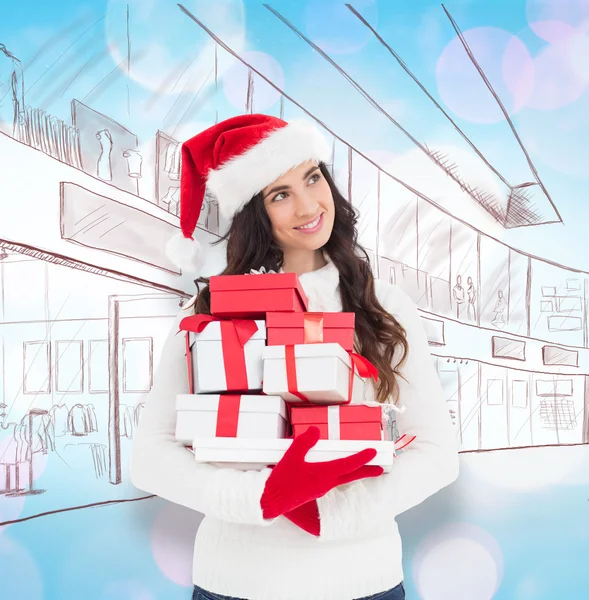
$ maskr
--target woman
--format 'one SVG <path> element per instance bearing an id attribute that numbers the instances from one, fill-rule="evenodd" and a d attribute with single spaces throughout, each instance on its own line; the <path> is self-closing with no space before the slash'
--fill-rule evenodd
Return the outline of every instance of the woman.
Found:
<path id="1" fill-rule="evenodd" d="M 396 461 L 390 474 L 366 465 L 375 454 L 370 448 L 348 459 L 309 466 L 303 456 L 317 442 L 317 428 L 297 438 L 281 462 L 272 469 L 242 471 L 195 462 L 190 452 L 174 440 L 176 393 L 187 393 L 183 340 L 173 327 L 136 435 L 131 466 L 131 479 L 138 488 L 204 513 L 195 543 L 193 575 L 195 600 L 236 598 L 251 600 L 343 600 L 360 599 L 399 600 L 404 599 L 401 542 L 394 518 L 456 479 L 458 462 L 454 431 L 416 307 L 399 288 L 374 279 L 365 252 L 358 246 L 355 211 L 337 190 L 325 165 L 331 151 L 319 131 L 308 124 L 290 123 L 263 115 L 243 115 L 219 123 L 182 145 L 181 224 L 184 236 L 190 240 L 200 213 L 205 186 L 216 196 L 221 211 L 231 222 L 227 235 L 227 267 L 222 274 L 243 274 L 262 268 L 297 273 L 308 298 L 310 311 L 352 311 L 356 313 L 357 350 L 379 369 L 379 383 L 370 389 L 366 398 L 403 405 L 397 419 L 399 430 L 417 438 Z M 196 299 L 195 311 L 208 313 L 209 296 L 207 288 Z"/>

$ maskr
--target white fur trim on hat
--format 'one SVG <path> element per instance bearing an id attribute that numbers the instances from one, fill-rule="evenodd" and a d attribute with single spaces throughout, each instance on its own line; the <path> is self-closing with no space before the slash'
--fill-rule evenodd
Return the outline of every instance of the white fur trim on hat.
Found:
<path id="1" fill-rule="evenodd" d="M 273 130 L 268 136 L 241 155 L 231 159 L 214 170 L 208 172 L 207 187 L 217 199 L 221 213 L 229 219 L 242 209 L 254 196 L 275 180 L 294 168 L 309 160 L 313 160 L 326 162 L 331 160 L 331 148 L 319 129 L 313 124 L 307 121 L 294 121 L 283 127 Z"/>
<path id="2" fill-rule="evenodd" d="M 184 272 L 193 273 L 197 273 L 203 264 L 203 255 L 201 245 L 198 240 L 186 238 L 179 232 L 172 235 L 165 245 L 165 253 L 172 263 L 178 267 Z"/>

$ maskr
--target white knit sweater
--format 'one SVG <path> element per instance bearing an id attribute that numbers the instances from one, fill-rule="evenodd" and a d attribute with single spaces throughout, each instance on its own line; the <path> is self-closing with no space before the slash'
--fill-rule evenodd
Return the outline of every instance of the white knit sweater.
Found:
<path id="1" fill-rule="evenodd" d="M 283 517 L 268 521 L 263 519 L 260 501 L 270 470 L 242 471 L 194 462 L 191 452 L 175 441 L 175 395 L 187 392 L 183 336 L 176 336 L 177 326 L 172 329 L 136 434 L 131 463 L 131 481 L 140 489 L 205 514 L 197 534 L 194 551 L 193 582 L 203 588 L 217 594 L 252 600 L 352 600 L 394 588 L 403 578 L 401 541 L 394 516 L 416 505 L 456 479 L 458 472 L 457 444 L 441 386 L 432 362 L 425 333 L 414 304 L 399 287 L 376 281 L 378 301 L 406 328 L 409 350 L 400 384 L 400 401 L 407 409 L 396 417 L 400 434 L 416 435 L 416 439 L 397 459 L 390 473 L 334 489 L 318 501 L 321 521 L 321 536 L 317 538 L 304 532 Z M 340 311 L 339 274 L 332 262 L 323 268 L 300 276 L 300 281 L 308 297 L 310 311 Z"/>

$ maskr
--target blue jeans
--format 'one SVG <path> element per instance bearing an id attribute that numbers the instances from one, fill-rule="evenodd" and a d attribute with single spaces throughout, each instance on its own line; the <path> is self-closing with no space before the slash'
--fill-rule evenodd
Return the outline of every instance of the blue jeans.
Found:
<path id="1" fill-rule="evenodd" d="M 402 583 L 394 588 L 387 591 L 381 592 L 371 596 L 361 598 L 356 600 L 405 600 L 405 591 Z M 214 593 L 208 592 L 194 585 L 192 600 L 246 600 L 226 596 L 222 596 Z"/>

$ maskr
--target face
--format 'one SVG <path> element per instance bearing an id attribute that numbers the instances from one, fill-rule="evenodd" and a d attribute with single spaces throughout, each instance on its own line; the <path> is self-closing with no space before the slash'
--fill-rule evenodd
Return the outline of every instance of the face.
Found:
<path id="1" fill-rule="evenodd" d="M 333 228 L 335 212 L 333 196 L 327 181 L 318 167 L 311 160 L 288 172 L 263 189 L 264 204 L 272 226 L 273 236 L 283 251 L 294 250 L 318 250 L 326 244 L 330 237 Z"/>

